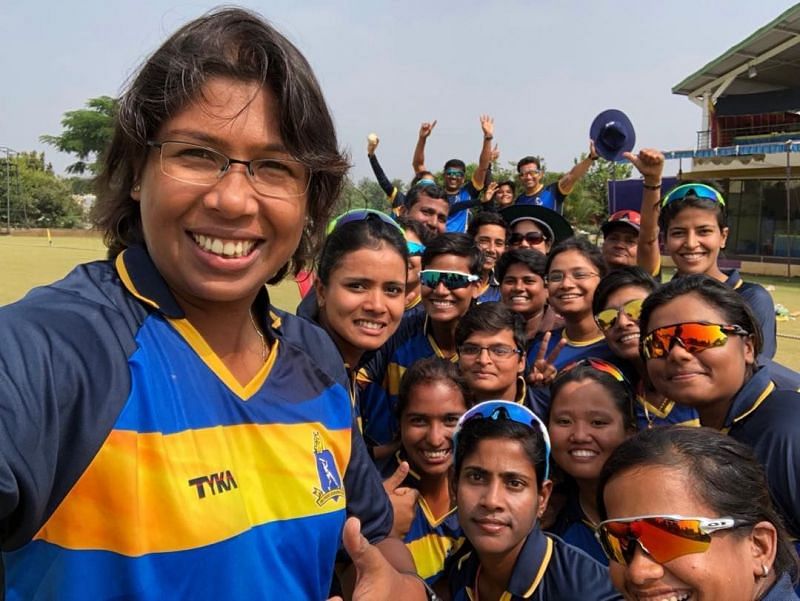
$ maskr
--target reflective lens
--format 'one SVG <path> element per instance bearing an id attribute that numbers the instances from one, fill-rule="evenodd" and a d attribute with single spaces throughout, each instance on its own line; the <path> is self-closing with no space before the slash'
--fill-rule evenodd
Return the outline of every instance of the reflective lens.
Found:
<path id="1" fill-rule="evenodd" d="M 549 479 L 549 463 L 551 447 L 550 440 L 546 427 L 539 417 L 529 409 L 523 405 L 508 401 L 494 400 L 482 402 L 474 406 L 461 416 L 454 432 L 453 438 L 454 452 L 456 447 L 458 434 L 466 422 L 476 419 L 509 420 L 533 428 L 537 428 L 541 431 L 545 445 L 545 462 L 544 479 Z"/>
<path id="2" fill-rule="evenodd" d="M 407 245 L 408 251 L 410 257 L 422 256 L 426 248 L 425 246 L 419 243 L 411 241 L 407 241 Z"/>
<path id="3" fill-rule="evenodd" d="M 620 315 L 624 313 L 630 320 L 638 322 L 639 318 L 641 314 L 641 310 L 644 299 L 635 299 L 625 303 L 619 307 L 613 308 L 608 308 L 601 311 L 595 315 L 595 320 L 598 326 L 602 331 L 606 331 L 614 327 Z"/>
<path id="4" fill-rule="evenodd" d="M 547 240 L 546 236 L 540 232 L 531 231 L 524 234 L 520 233 L 512 233 L 509 238 L 509 245 L 514 246 L 520 245 L 523 241 L 527 242 L 531 246 L 540 244 Z"/>
<path id="5" fill-rule="evenodd" d="M 724 206 L 725 202 L 724 197 L 715 189 L 708 185 L 697 183 L 688 183 L 676 187 L 669 192 L 663 199 L 661 205 L 663 207 L 674 201 L 683 199 L 687 196 L 694 196 L 698 198 L 702 198 L 716 202 Z"/>
<path id="6" fill-rule="evenodd" d="M 353 209 L 342 214 L 331 221 L 328 225 L 326 232 L 327 236 L 338 227 L 347 223 L 358 221 L 364 221 L 372 216 L 396 228 L 405 236 L 403 228 L 390 216 L 380 211 L 364 208 L 366 209 Z"/>
<path id="7" fill-rule="evenodd" d="M 738 325 L 727 325 L 698 322 L 688 322 L 661 327 L 654 330 L 641 340 L 641 352 L 645 359 L 665 358 L 676 344 L 680 344 L 687 352 L 695 354 L 710 348 L 722 346 L 726 344 L 729 335 L 749 336 L 748 332 Z"/>
<path id="8" fill-rule="evenodd" d="M 607 374 L 619 382 L 629 385 L 628 381 L 620 370 L 614 365 L 601 359 L 592 357 L 588 357 L 569 364 L 561 369 L 558 373 L 557 378 L 570 370 L 579 366 L 587 366 Z"/>
<path id="9" fill-rule="evenodd" d="M 719 530 L 733 528 L 746 523 L 732 518 L 688 518 L 680 516 L 644 516 L 600 522 L 596 535 L 609 559 L 625 565 L 632 560 L 637 544 L 658 563 L 664 563 L 685 555 L 705 552 L 711 544 L 710 534 Z"/>
<path id="10" fill-rule="evenodd" d="M 479 280 L 479 276 L 455 271 L 435 270 L 422 270 L 420 273 L 420 280 L 422 285 L 430 288 L 434 288 L 441 282 L 447 289 L 452 290 L 466 287 L 470 284 Z"/>
<path id="11" fill-rule="evenodd" d="M 449 177 L 463 177 L 465 174 L 465 172 L 461 170 L 455 169 L 448 169 L 445 171 L 445 175 Z"/>
<path id="12" fill-rule="evenodd" d="M 278 198 L 288 198 L 302 196 L 308 189 L 311 171 L 298 161 L 286 156 L 277 156 L 273 158 L 261 158 L 248 161 L 231 158 L 214 149 L 191 143 L 174 141 L 155 142 L 148 140 L 147 145 L 160 150 L 161 172 L 178 181 L 191 184 L 209 186 L 216 184 L 230 169 L 231 164 L 240 164 L 246 166 L 246 172 L 255 189 L 266 196 Z"/>

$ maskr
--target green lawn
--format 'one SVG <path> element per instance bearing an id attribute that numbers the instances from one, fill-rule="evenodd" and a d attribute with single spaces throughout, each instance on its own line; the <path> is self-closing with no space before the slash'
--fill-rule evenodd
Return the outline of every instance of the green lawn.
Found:
<path id="1" fill-rule="evenodd" d="M 101 238 L 87 235 L 82 237 L 62 237 L 56 234 L 51 246 L 46 237 L 0 236 L 0 273 L 3 277 L 3 283 L 0 287 L 0 305 L 12 302 L 22 297 L 30 288 L 57 280 L 67 274 L 71 268 L 80 263 L 104 258 L 104 249 Z M 797 318 L 778 322 L 778 346 L 777 361 L 800 372 L 800 279 L 790 280 L 786 278 L 760 276 L 747 278 L 768 287 L 776 303 L 781 303 L 792 312 L 798 312 Z M 271 299 L 277 307 L 293 312 L 299 300 L 298 288 L 293 281 L 287 280 L 270 290 Z"/>

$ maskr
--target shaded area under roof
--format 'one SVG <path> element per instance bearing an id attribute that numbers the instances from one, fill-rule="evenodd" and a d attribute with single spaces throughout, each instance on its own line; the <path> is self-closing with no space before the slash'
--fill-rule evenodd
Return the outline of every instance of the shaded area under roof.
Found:
<path id="1" fill-rule="evenodd" d="M 733 47 L 672 88 L 674 94 L 699 97 L 707 92 L 719 96 L 770 92 L 796 87 L 800 70 L 800 3 L 798 3 Z"/>

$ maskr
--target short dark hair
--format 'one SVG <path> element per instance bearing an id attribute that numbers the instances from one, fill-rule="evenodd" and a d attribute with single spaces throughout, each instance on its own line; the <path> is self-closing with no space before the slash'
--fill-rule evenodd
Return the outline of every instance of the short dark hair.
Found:
<path id="1" fill-rule="evenodd" d="M 679 297 L 689 294 L 696 294 L 708 304 L 720 311 L 726 323 L 738 325 L 745 329 L 751 336 L 755 355 L 759 355 L 763 346 L 763 336 L 760 324 L 746 300 L 739 293 L 718 280 L 704 274 L 695 274 L 674 278 L 649 295 L 644 301 L 640 318 L 640 330 L 643 337 L 648 333 L 649 325 L 649 320 L 654 310 Z"/>
<path id="2" fill-rule="evenodd" d="M 485 332 L 494 334 L 504 330 L 509 330 L 512 334 L 517 349 L 524 352 L 526 348 L 525 323 L 521 315 L 499 302 L 485 302 L 471 307 L 459 321 L 456 328 L 455 335 L 456 346 L 461 346 L 474 332 Z"/>
<path id="3" fill-rule="evenodd" d="M 610 295 L 623 287 L 634 286 L 644 289 L 650 294 L 658 288 L 659 284 L 653 277 L 640 267 L 636 266 L 624 266 L 610 272 L 601 279 L 594 293 L 592 307 L 593 312 L 595 315 L 603 309 Z"/>
<path id="4" fill-rule="evenodd" d="M 466 167 L 465 163 L 461 160 L 457 159 L 449 159 L 445 164 L 443 169 L 445 171 L 450 168 L 454 168 L 462 170 L 466 173 Z"/>
<path id="5" fill-rule="evenodd" d="M 550 387 L 550 404 L 549 411 L 552 411 L 553 403 L 561 389 L 570 382 L 578 382 L 586 380 L 591 380 L 604 387 L 613 400 L 615 407 L 623 417 L 623 424 L 626 430 L 634 430 L 636 426 L 634 411 L 635 395 L 630 383 L 619 381 L 607 373 L 582 362 L 572 368 L 562 369 L 553 381 Z"/>
<path id="6" fill-rule="evenodd" d="M 602 279 L 607 273 L 607 267 L 600 249 L 589 241 L 586 237 L 580 236 L 574 236 L 561 241 L 552 248 L 547 256 L 546 271 L 549 273 L 553 260 L 561 253 L 573 250 L 577 251 L 593 264 Z"/>
<path id="7" fill-rule="evenodd" d="M 497 262 L 495 269 L 496 276 L 498 281 L 502 282 L 510 266 L 517 264 L 522 264 L 533 273 L 543 278 L 547 275 L 546 266 L 547 258 L 545 254 L 535 249 L 519 248 L 512 248 L 503 253 Z"/>
<path id="8" fill-rule="evenodd" d="M 396 218 L 397 222 L 402 226 L 404 230 L 412 230 L 422 244 L 425 246 L 437 235 L 422 223 L 403 215 Z"/>
<path id="9" fill-rule="evenodd" d="M 403 260 L 404 265 L 408 263 L 408 252 L 406 240 L 398 228 L 385 222 L 376 215 L 368 215 L 364 220 L 348 222 L 338 226 L 329 234 L 323 245 L 316 271 L 319 279 L 323 285 L 328 285 L 330 276 L 346 255 L 364 248 L 378 249 L 383 246 L 399 254 Z"/>
<path id="10" fill-rule="evenodd" d="M 482 252 L 475 242 L 473 238 L 468 235 L 463 233 L 448 232 L 435 237 L 430 243 L 426 245 L 426 249 L 422 257 L 422 268 L 426 269 L 436 257 L 443 255 L 452 255 L 462 257 L 468 259 L 470 274 L 476 275 L 480 275 L 484 259 Z"/>
<path id="11" fill-rule="evenodd" d="M 93 210 L 93 222 L 103 232 L 110 259 L 129 246 L 145 243 L 139 204 L 131 198 L 130 192 L 140 175 L 150 149 L 148 145 L 165 121 L 202 95 L 204 87 L 211 78 L 225 77 L 244 82 L 253 82 L 271 90 L 276 98 L 281 138 L 289 152 L 310 170 L 306 227 L 291 261 L 282 267 L 269 282 L 277 283 L 291 268 L 295 274 L 315 255 L 349 169 L 348 157 L 339 150 L 333 120 L 309 63 L 295 46 L 256 13 L 238 8 L 219 8 L 179 28 L 144 64 L 121 96 L 112 142 L 104 158 L 102 171 L 98 180 L 98 199 Z"/>
<path id="12" fill-rule="evenodd" d="M 695 495 L 703 504 L 709 506 L 715 515 L 741 520 L 751 525 L 764 521 L 772 523 L 778 532 L 775 572 L 778 576 L 787 572 L 795 582 L 798 574 L 797 556 L 771 499 L 764 471 L 750 447 L 713 429 L 672 426 L 645 430 L 640 432 L 617 447 L 604 465 L 598 484 L 598 508 L 602 520 L 608 518 L 603 492 L 611 479 L 629 470 L 643 466 L 661 466 L 685 471 L 694 486 L 686 493 Z"/>
<path id="13" fill-rule="evenodd" d="M 541 162 L 541 158 L 533 156 L 526 156 L 518 161 L 517 166 L 517 173 L 521 172 L 522 167 L 529 164 L 535 164 L 537 169 L 542 170 Z"/>
<path id="14" fill-rule="evenodd" d="M 476 237 L 480 228 L 486 225 L 495 225 L 500 227 L 504 230 L 506 238 L 508 237 L 509 229 L 506 221 L 499 213 L 491 211 L 481 211 L 471 221 L 468 228 L 468 234 L 473 237 Z"/>
<path id="15" fill-rule="evenodd" d="M 437 185 L 415 185 L 407 191 L 405 204 L 406 209 L 410 209 L 419 201 L 421 193 L 431 198 L 442 200 L 447 203 L 449 208 L 446 191 L 441 187 Z"/>
<path id="16" fill-rule="evenodd" d="M 442 381 L 450 383 L 452 387 L 459 391 L 468 410 L 474 402 L 472 393 L 456 364 L 448 360 L 437 357 L 429 357 L 414 362 L 405 372 L 400 381 L 397 404 L 395 410 L 396 418 L 400 420 L 409 403 L 411 393 L 415 387 L 421 384 Z"/>
<path id="17" fill-rule="evenodd" d="M 427 179 L 429 175 L 431 180 L 436 181 L 435 175 L 432 172 L 423 170 L 416 173 L 414 177 L 410 183 L 410 188 L 414 187 L 414 186 L 418 185 L 419 181 L 423 179 Z"/>
<path id="18" fill-rule="evenodd" d="M 531 427 L 511 420 L 501 419 L 472 419 L 465 422 L 459 432 L 454 457 L 454 484 L 457 485 L 465 459 L 475 451 L 482 440 L 491 439 L 506 439 L 519 442 L 535 470 L 537 485 L 541 489 L 547 467 L 545 442 L 543 434 L 538 427 Z"/>
<path id="19" fill-rule="evenodd" d="M 688 194 L 681 199 L 673 201 L 669 203 L 661 209 L 658 220 L 660 230 L 666 235 L 669 224 L 680 212 L 687 208 L 696 208 L 713 212 L 716 216 L 718 225 L 721 230 L 727 227 L 727 210 L 725 205 L 706 198 L 700 198 L 693 194 Z M 718 191 L 716 187 L 706 182 L 698 182 L 713 188 Z M 678 182 L 678 185 L 683 185 L 685 182 Z"/>
<path id="20" fill-rule="evenodd" d="M 504 180 L 497 183 L 498 188 L 504 186 L 504 185 L 512 187 L 511 188 L 513 193 L 516 189 L 516 183 L 512 180 L 508 179 L 510 180 Z"/>

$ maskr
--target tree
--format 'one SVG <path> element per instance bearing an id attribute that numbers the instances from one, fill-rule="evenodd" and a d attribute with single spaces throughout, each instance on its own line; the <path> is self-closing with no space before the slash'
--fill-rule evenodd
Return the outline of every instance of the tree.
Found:
<path id="1" fill-rule="evenodd" d="M 102 96 L 89 99 L 86 104 L 87 108 L 66 112 L 61 122 L 64 131 L 59 136 L 45 135 L 40 136 L 41 141 L 53 146 L 62 152 L 76 155 L 79 160 L 66 168 L 68 173 L 83 174 L 88 171 L 95 176 L 98 172 L 103 156 L 110 144 L 113 133 L 113 123 L 118 107 L 118 100 L 107 96 Z"/>
<path id="2" fill-rule="evenodd" d="M 0 163 L 0 206 L 8 213 L 7 217 L 13 227 L 52 227 L 69 228 L 81 225 L 84 220 L 84 211 L 80 202 L 73 197 L 69 183 L 53 174 L 52 166 L 45 162 L 44 153 L 24 152 Z"/>
<path id="3" fill-rule="evenodd" d="M 385 212 L 389 212 L 391 208 L 388 198 L 377 182 L 371 179 L 362 178 L 356 184 L 348 177 L 345 182 L 345 185 L 337 203 L 336 215 L 340 214 L 348 210 L 358 208 L 369 208 Z M 403 182 L 399 180 L 392 180 L 394 186 L 401 190 L 403 186 Z"/>
<path id="4" fill-rule="evenodd" d="M 600 224 L 608 213 L 608 182 L 614 180 L 624 180 L 630 177 L 633 167 L 628 163 L 614 163 L 600 159 L 594 162 L 584 177 L 576 184 L 564 205 L 564 215 L 575 227 L 596 232 Z M 548 174 L 545 182 L 556 181 L 560 178 L 562 174 Z M 575 165 L 587 155 L 582 154 L 580 158 L 574 160 Z"/>

